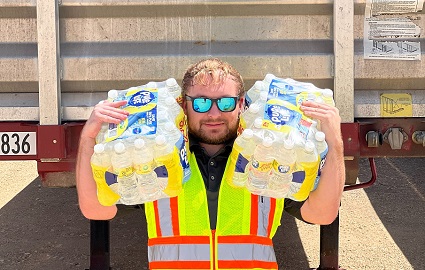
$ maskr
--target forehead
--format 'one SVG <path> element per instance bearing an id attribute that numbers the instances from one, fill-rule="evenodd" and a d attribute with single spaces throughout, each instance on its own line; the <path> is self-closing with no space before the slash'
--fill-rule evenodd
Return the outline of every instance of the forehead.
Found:
<path id="1" fill-rule="evenodd" d="M 215 83 L 212 82 L 205 85 L 201 84 L 197 84 L 190 86 L 187 92 L 187 95 L 194 96 L 202 96 L 214 98 L 216 97 L 231 96 L 238 96 L 238 86 L 236 82 L 230 78 L 227 78 L 222 81 L 223 82 Z"/>

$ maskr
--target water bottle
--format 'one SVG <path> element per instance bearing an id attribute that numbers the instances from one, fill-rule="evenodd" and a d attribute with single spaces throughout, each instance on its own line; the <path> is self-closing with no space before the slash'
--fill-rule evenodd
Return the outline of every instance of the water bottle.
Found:
<path id="1" fill-rule="evenodd" d="M 248 108 L 242 115 L 242 119 L 244 120 L 245 126 L 246 128 L 250 128 L 253 124 L 256 118 L 259 117 L 264 117 L 264 111 L 268 95 L 268 93 L 266 92 L 261 92 L 257 100 L 251 104 Z"/>
<path id="2" fill-rule="evenodd" d="M 325 133 L 319 131 L 315 133 L 315 142 L 317 151 L 320 157 L 320 163 L 316 179 L 315 180 L 312 190 L 316 190 L 321 175 L 321 171 L 325 163 L 328 150 L 328 146 L 325 140 Z"/>
<path id="3" fill-rule="evenodd" d="M 322 98 L 325 104 L 335 107 L 335 103 L 333 97 L 333 91 L 330 89 L 323 89 L 322 92 Z"/>
<path id="4" fill-rule="evenodd" d="M 269 188 L 273 194 L 275 198 L 282 198 L 286 196 L 290 186 L 293 176 L 292 174 L 295 168 L 295 164 L 297 159 L 296 154 L 294 147 L 294 142 L 291 140 L 285 140 L 281 146 L 276 148 L 275 158 L 273 162 L 273 166 L 272 173 L 270 179 L 270 183 Z"/>
<path id="5" fill-rule="evenodd" d="M 245 105 L 248 107 L 253 103 L 260 97 L 260 93 L 267 90 L 265 86 L 264 82 L 260 81 L 256 81 L 254 85 L 247 91 L 245 98 Z"/>
<path id="6" fill-rule="evenodd" d="M 183 169 L 183 183 L 187 182 L 191 176 L 191 172 L 189 164 L 184 140 L 183 135 L 179 129 L 172 123 L 168 122 L 169 123 L 165 123 L 162 134 L 163 135 L 167 138 L 170 143 L 174 145 L 178 148 L 179 152 L 180 163 Z"/>
<path id="7" fill-rule="evenodd" d="M 182 104 L 181 88 L 178 84 L 176 80 L 174 78 L 170 78 L 166 80 L 165 83 L 166 88 L 168 91 L 178 104 Z"/>
<path id="8" fill-rule="evenodd" d="M 167 109 L 170 116 L 174 123 L 176 120 L 183 112 L 182 108 L 173 97 L 170 96 L 165 99 L 164 104 Z"/>
<path id="9" fill-rule="evenodd" d="M 236 186 L 241 187 L 245 186 L 248 175 L 247 165 L 251 160 L 252 155 L 253 155 L 256 144 L 253 138 L 253 131 L 250 129 L 245 129 L 241 135 L 236 138 L 233 148 L 234 148 L 237 154 L 235 165 L 235 169 L 233 179 L 233 184 Z"/>
<path id="10" fill-rule="evenodd" d="M 182 184 L 183 170 L 180 164 L 179 159 L 179 155 L 174 150 L 174 144 L 170 143 L 164 135 L 158 135 L 155 139 L 154 155 L 154 159 L 157 167 L 155 171 L 158 177 L 158 180 L 160 187 L 167 196 L 173 197 L 178 195 L 182 188 Z"/>
<path id="11" fill-rule="evenodd" d="M 154 170 L 154 159 L 153 146 L 146 144 L 145 140 L 138 138 L 134 142 L 134 149 L 132 157 L 133 167 L 134 167 L 137 183 L 141 192 L 141 201 L 154 201 L 159 197 L 160 193 L 159 186 L 157 182 L 157 176 Z"/>
<path id="12" fill-rule="evenodd" d="M 254 151 L 252 158 L 251 165 L 249 169 L 248 180 L 247 188 L 254 194 L 265 195 L 264 193 L 267 188 L 268 183 L 273 162 L 274 158 L 270 155 L 272 151 L 272 139 L 268 137 L 265 137 L 261 144 L 257 145 Z"/>
<path id="13" fill-rule="evenodd" d="M 117 176 L 118 188 L 119 193 L 121 196 L 121 202 L 125 204 L 135 204 L 139 193 L 137 187 L 137 183 L 130 152 L 128 150 L 126 146 L 123 142 L 117 142 L 114 146 L 114 153 L 111 159 L 113 171 Z"/>
<path id="14" fill-rule="evenodd" d="M 105 150 L 104 144 L 96 144 L 94 147 L 94 152 L 91 158 L 91 165 L 92 169 L 93 177 L 96 183 L 97 189 L 97 196 L 100 203 L 104 206 L 110 206 L 115 204 L 121 197 L 111 189 L 106 182 L 105 173 L 110 169 L 111 165 L 111 160 L 109 154 Z"/>
<path id="15" fill-rule="evenodd" d="M 318 168 L 318 156 L 315 147 L 314 143 L 310 141 L 306 141 L 305 145 L 300 147 L 296 147 L 296 154 L 297 158 L 296 165 L 297 174 L 295 174 L 291 183 L 290 189 L 288 194 L 288 198 L 297 201 L 302 201 L 307 198 L 316 177 Z"/>

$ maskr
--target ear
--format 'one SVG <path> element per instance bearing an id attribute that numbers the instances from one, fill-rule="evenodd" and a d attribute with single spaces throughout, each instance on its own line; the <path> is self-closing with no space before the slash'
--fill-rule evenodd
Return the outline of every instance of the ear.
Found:
<path id="1" fill-rule="evenodd" d="M 240 112 L 243 112 L 245 108 L 245 94 L 242 94 L 244 95 L 240 97 L 238 101 L 238 107 Z"/>
<path id="2" fill-rule="evenodd" d="M 187 105 L 188 107 L 187 100 L 185 99 L 182 100 L 182 105 L 181 105 L 185 115 L 187 115 Z"/>

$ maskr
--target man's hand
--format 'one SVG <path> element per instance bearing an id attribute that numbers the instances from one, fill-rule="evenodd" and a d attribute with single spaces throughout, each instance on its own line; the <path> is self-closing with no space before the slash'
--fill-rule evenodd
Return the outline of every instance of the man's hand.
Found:
<path id="1" fill-rule="evenodd" d="M 129 116 L 129 112 L 119 108 L 124 105 L 128 102 L 124 100 L 124 101 L 111 102 L 105 101 L 100 103 L 95 106 L 93 110 L 82 131 L 81 136 L 90 138 L 95 139 L 97 135 L 101 129 L 103 123 L 111 123 L 118 124 Z"/>
<path id="2" fill-rule="evenodd" d="M 310 101 L 304 101 L 300 108 L 304 113 L 307 116 L 311 118 L 316 119 L 320 121 L 321 131 L 325 133 L 327 143 L 329 147 L 342 147 L 341 122 L 341 118 L 339 114 L 339 110 L 335 107 L 324 104 L 314 102 Z"/>

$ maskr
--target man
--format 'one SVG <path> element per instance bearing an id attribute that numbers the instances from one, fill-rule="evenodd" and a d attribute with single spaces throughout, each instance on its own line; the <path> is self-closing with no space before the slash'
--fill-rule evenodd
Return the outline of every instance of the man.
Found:
<path id="1" fill-rule="evenodd" d="M 190 66 L 184 76 L 182 90 L 184 111 L 187 117 L 189 138 L 189 157 L 192 174 L 191 179 L 184 185 L 183 190 L 177 197 L 162 199 L 145 205 L 149 239 L 148 248 L 150 269 L 278 269 L 271 239 L 279 226 L 283 209 L 300 219 L 310 223 L 321 224 L 329 224 L 334 220 L 338 212 L 345 177 L 343 155 L 343 147 L 340 129 L 340 116 L 337 108 L 312 102 L 304 102 L 301 107 L 305 115 L 321 121 L 321 127 L 326 136 L 329 149 L 326 164 L 322 171 L 321 180 L 316 190 L 312 192 L 305 202 L 295 202 L 288 199 L 275 199 L 251 194 L 245 189 L 232 187 L 228 182 L 230 171 L 227 167 L 227 161 L 236 137 L 240 114 L 244 104 L 244 88 L 241 76 L 232 66 L 218 59 L 207 59 Z M 117 210 L 116 206 L 105 207 L 99 204 L 96 195 L 96 186 L 92 176 L 90 161 L 96 136 L 104 122 L 119 123 L 129 115 L 126 111 L 119 109 L 125 102 L 107 102 L 96 105 L 81 134 L 77 166 L 77 186 L 80 208 L 86 218 L 102 220 L 111 219 L 116 215 Z"/>

